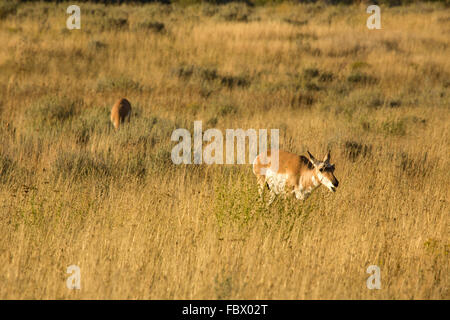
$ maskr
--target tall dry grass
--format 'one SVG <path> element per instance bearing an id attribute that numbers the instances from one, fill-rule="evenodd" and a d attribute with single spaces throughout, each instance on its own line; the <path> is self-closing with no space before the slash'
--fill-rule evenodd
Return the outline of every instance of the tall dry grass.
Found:
<path id="1" fill-rule="evenodd" d="M 0 298 L 5 299 L 367 299 L 449 299 L 449 291 L 449 121 L 450 71 L 449 50 L 450 12 L 436 3 L 382 9 L 382 30 L 367 30 L 365 6 L 282 5 L 250 8 L 240 4 L 221 6 L 109 6 L 82 4 L 81 30 L 66 30 L 66 5 L 22 4 L 0 20 L 0 235 Z M 258 199 L 255 179 L 249 165 L 172 165 L 170 135 L 175 128 L 192 128 L 193 120 L 202 120 L 204 128 L 280 128 L 281 148 L 301 154 L 308 149 L 319 158 L 330 147 L 340 185 L 336 195 L 320 188 L 305 202 L 277 200 L 268 210 Z M 109 122 L 109 111 L 116 98 L 126 96 L 133 105 L 132 123 L 115 133 Z M 73 263 L 81 268 L 81 290 L 66 289 L 66 268 Z M 381 269 L 381 290 L 366 289 L 366 267 L 377 264 Z"/>

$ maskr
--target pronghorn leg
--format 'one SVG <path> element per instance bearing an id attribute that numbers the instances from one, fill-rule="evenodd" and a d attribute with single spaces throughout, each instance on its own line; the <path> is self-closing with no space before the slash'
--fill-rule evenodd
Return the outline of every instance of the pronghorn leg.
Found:
<path id="1" fill-rule="evenodd" d="M 297 193 L 295 189 L 294 189 L 290 192 L 290 196 L 293 198 L 296 198 L 296 193 Z"/>
<path id="2" fill-rule="evenodd" d="M 296 189 L 294 189 L 295 198 L 299 200 L 304 200 L 305 198 L 304 194 L 300 191 L 302 190 Z"/>
<path id="3" fill-rule="evenodd" d="M 271 188 L 270 193 L 269 199 L 268 206 L 270 206 L 274 200 L 276 196 L 275 192 L 274 192 Z"/>

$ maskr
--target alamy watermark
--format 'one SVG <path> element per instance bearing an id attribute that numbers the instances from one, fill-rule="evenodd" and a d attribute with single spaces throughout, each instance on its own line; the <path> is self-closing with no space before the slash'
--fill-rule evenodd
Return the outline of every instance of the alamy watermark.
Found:
<path id="1" fill-rule="evenodd" d="M 66 9 L 67 14 L 72 14 L 67 18 L 66 23 L 66 25 L 69 30 L 77 29 L 81 29 L 81 11 L 79 6 L 75 5 L 71 5 Z"/>
<path id="2" fill-rule="evenodd" d="M 70 265 L 67 269 L 66 273 L 71 274 L 67 279 L 66 281 L 66 285 L 68 289 L 81 289 L 81 274 L 80 267 L 76 265 Z"/>
<path id="3" fill-rule="evenodd" d="M 369 278 L 367 279 L 366 284 L 367 288 L 371 290 L 374 289 L 381 289 L 381 274 L 380 267 L 376 265 L 371 265 L 367 267 L 366 273 L 371 274 Z"/>
<path id="4" fill-rule="evenodd" d="M 375 5 L 371 5 L 367 8 L 366 12 L 369 13 L 373 13 L 372 15 L 368 17 L 366 24 L 368 29 L 372 30 L 375 29 L 381 29 L 381 11 L 379 6 Z"/>
<path id="5" fill-rule="evenodd" d="M 66 21 L 66 25 L 69 30 L 77 29 L 81 29 L 81 10 L 79 6 L 75 5 L 71 5 L 66 10 L 67 14 L 70 14 Z M 366 24 L 367 28 L 371 30 L 376 29 L 381 29 L 381 8 L 377 5 L 369 5 L 366 10 L 367 13 L 372 13 L 372 15 L 368 17 Z"/>
<path id="6" fill-rule="evenodd" d="M 180 142 L 172 148 L 171 159 L 174 164 L 229 164 L 235 164 L 236 157 L 236 164 L 246 164 L 246 138 L 248 138 L 248 148 L 249 152 L 248 157 L 249 163 L 253 162 L 257 155 L 262 153 L 267 155 L 268 149 L 268 129 L 259 129 L 258 132 L 254 129 L 225 129 L 225 140 L 226 150 L 224 163 L 224 152 L 223 148 L 224 142 L 223 132 L 218 129 L 212 128 L 203 132 L 202 127 L 202 121 L 194 121 L 193 140 L 193 149 L 192 146 L 192 138 L 189 130 L 182 128 L 175 129 L 171 136 L 171 141 Z M 278 150 L 279 146 L 279 129 L 270 129 L 270 145 L 272 150 Z M 271 162 L 271 169 L 277 172 L 278 166 L 278 152 L 273 152 Z M 207 143 L 203 149 L 203 142 Z M 236 156 L 235 153 L 235 140 L 236 142 Z M 265 157 L 260 160 L 264 161 Z"/>

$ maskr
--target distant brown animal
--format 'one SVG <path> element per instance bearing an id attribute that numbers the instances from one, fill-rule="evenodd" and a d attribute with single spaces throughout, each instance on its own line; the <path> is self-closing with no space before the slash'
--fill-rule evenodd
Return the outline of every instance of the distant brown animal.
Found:
<path id="1" fill-rule="evenodd" d="M 115 128 L 117 130 L 120 124 L 124 122 L 126 118 L 128 123 L 129 121 L 130 123 L 131 110 L 131 106 L 130 102 L 126 99 L 125 98 L 121 98 L 116 102 L 112 108 L 111 113 L 111 121 Z"/>

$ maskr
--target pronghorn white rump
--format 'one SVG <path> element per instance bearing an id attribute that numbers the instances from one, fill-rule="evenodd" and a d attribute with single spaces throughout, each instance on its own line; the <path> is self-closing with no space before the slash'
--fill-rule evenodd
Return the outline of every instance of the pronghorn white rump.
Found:
<path id="1" fill-rule="evenodd" d="M 284 151 L 278 150 L 270 150 L 266 153 L 262 153 L 256 157 L 253 163 L 253 171 L 257 178 L 260 196 L 262 197 L 265 185 L 270 191 L 270 196 L 269 205 L 273 201 L 276 195 L 281 194 L 285 195 L 290 194 L 294 194 L 297 199 L 304 200 L 318 187 L 322 185 L 326 186 L 330 191 L 335 192 L 339 182 L 334 175 L 335 165 L 330 163 L 330 152 L 328 152 L 323 161 L 316 160 L 308 151 L 309 158 Z M 271 164 L 274 157 L 278 162 L 275 170 Z"/>

